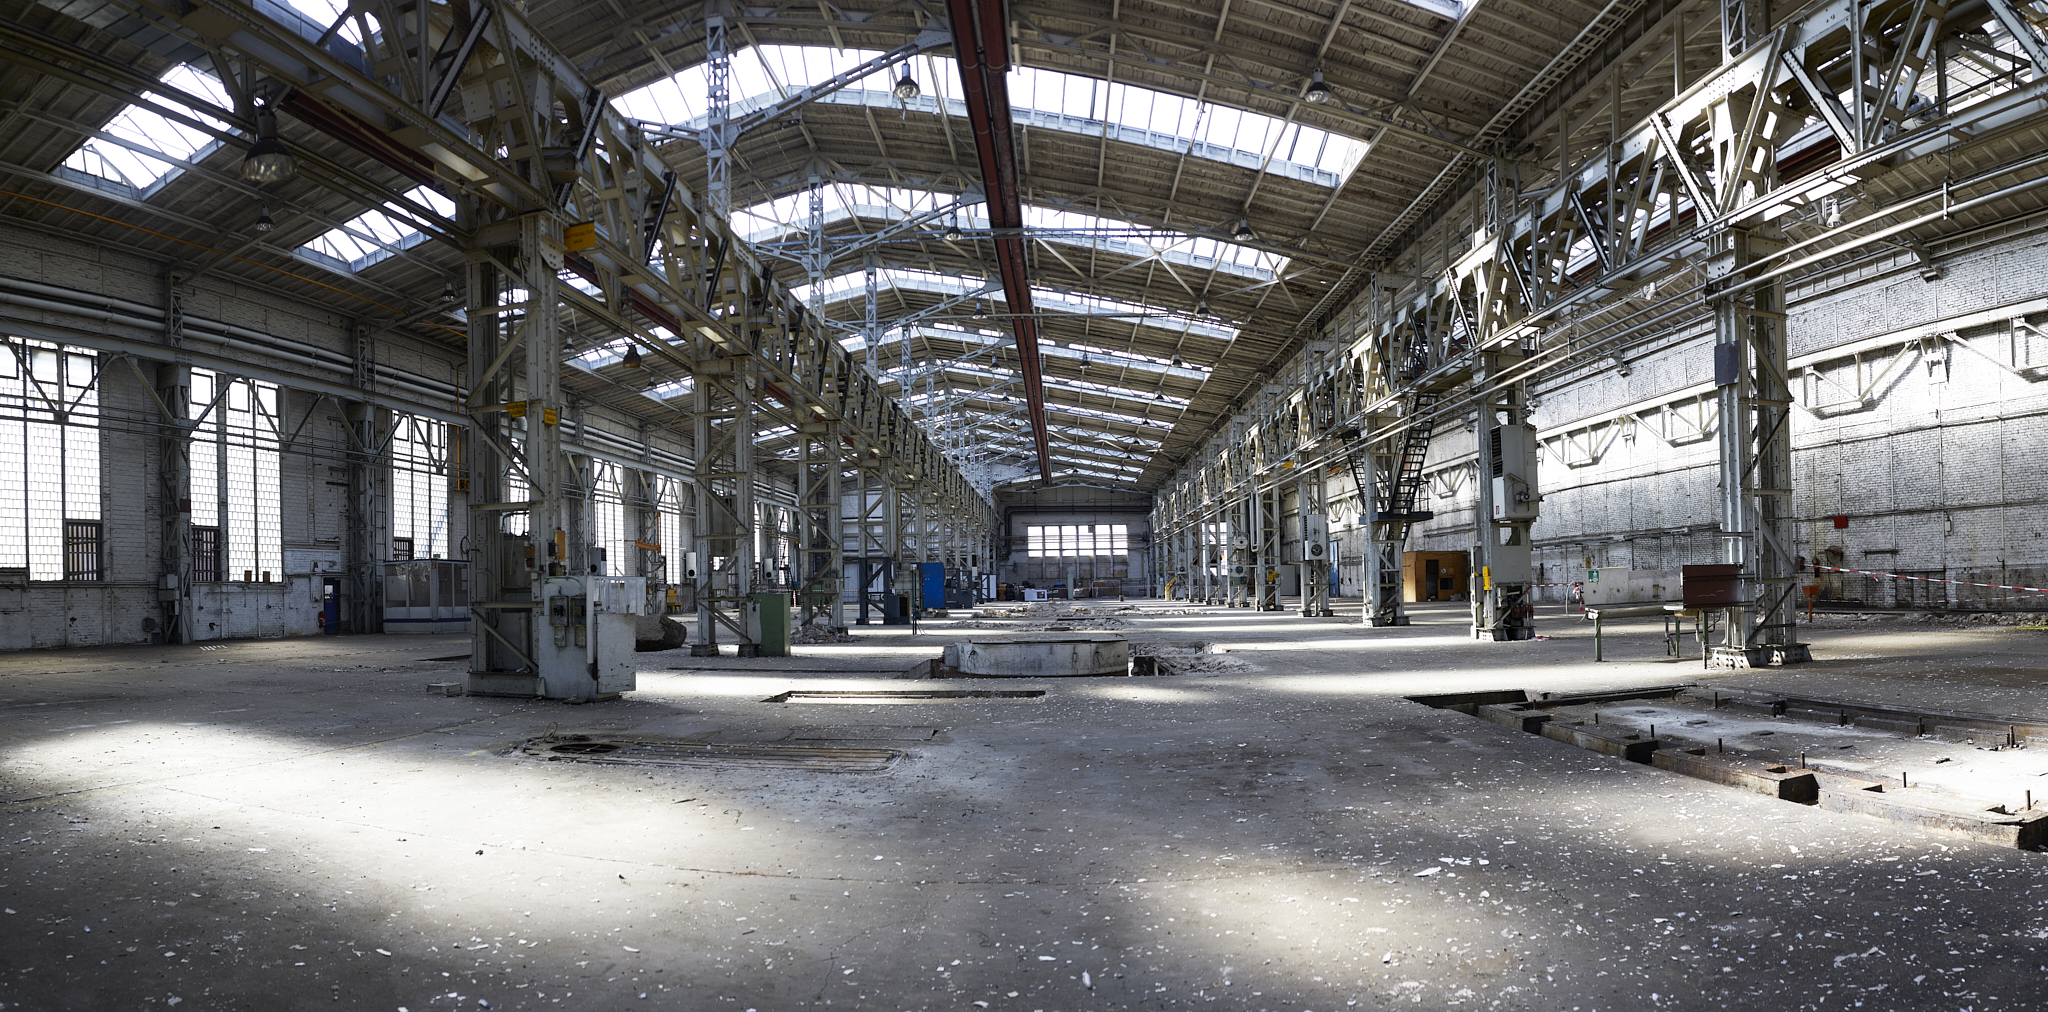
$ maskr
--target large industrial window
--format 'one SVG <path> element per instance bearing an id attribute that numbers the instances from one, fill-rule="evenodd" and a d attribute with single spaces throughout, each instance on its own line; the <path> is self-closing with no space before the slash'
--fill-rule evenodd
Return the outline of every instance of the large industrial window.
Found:
<path id="1" fill-rule="evenodd" d="M 664 560 L 661 572 L 648 575 L 659 576 L 666 584 L 679 585 L 688 582 L 686 556 L 690 546 L 684 507 L 692 488 L 679 479 L 659 475 L 651 477 L 659 520 L 660 557 Z"/>
<path id="2" fill-rule="evenodd" d="M 639 575 L 634 542 L 637 538 L 635 528 L 629 525 L 624 495 L 625 483 L 630 477 L 621 466 L 613 462 L 592 458 L 590 464 L 592 481 L 591 498 L 591 541 L 593 546 L 603 551 L 604 566 L 602 573 L 610 576 Z"/>
<path id="3" fill-rule="evenodd" d="M 1041 526 L 1027 526 L 1027 555 L 1031 558 L 1070 558 L 1126 555 L 1128 551 L 1128 525 L 1090 524 L 1086 525 Z"/>
<path id="4" fill-rule="evenodd" d="M 449 505 L 447 476 L 449 425 L 437 420 L 401 413 L 395 415 L 391 457 L 393 559 L 439 559 L 449 555 Z M 402 543 L 407 549 L 404 555 L 397 550 Z"/>
<path id="5" fill-rule="evenodd" d="M 191 372 L 191 414 L 195 421 L 191 446 L 191 493 L 194 540 L 194 581 L 201 580 L 196 527 L 214 528 L 214 580 L 261 582 L 281 578 L 281 535 L 279 389 L 271 383 L 223 376 L 196 368 Z"/>
<path id="6" fill-rule="evenodd" d="M 100 521 L 100 444 L 96 356 L 92 352 L 34 340 L 0 337 L 0 568 L 28 568 L 30 580 L 100 579 L 68 576 L 67 525 Z M 96 554 L 93 571 L 101 569 Z"/>
<path id="7" fill-rule="evenodd" d="M 1027 526 L 1027 558 L 1021 578 L 1041 588 L 1066 588 L 1070 579 L 1076 583 L 1069 590 L 1078 596 L 1094 593 L 1117 593 L 1123 580 L 1129 576 L 1129 528 L 1124 523 Z"/>

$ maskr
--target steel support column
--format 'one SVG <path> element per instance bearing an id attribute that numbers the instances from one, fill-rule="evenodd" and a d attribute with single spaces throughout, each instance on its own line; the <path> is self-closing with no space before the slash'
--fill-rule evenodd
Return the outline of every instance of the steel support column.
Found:
<path id="1" fill-rule="evenodd" d="M 1300 548 L 1301 616 L 1306 617 L 1330 617 L 1334 614 L 1330 602 L 1329 579 L 1331 561 L 1328 532 L 1325 479 L 1319 474 L 1297 483 L 1297 515 L 1301 537 Z"/>
<path id="2" fill-rule="evenodd" d="M 1745 667 L 1768 663 L 1796 663 L 1811 659 L 1807 645 L 1797 641 L 1796 615 L 1797 567 L 1791 511 L 1791 400 L 1782 281 L 1715 298 L 1715 378 L 1720 419 L 1719 441 L 1723 562 L 1740 567 L 1739 604 L 1724 609 L 1720 641 L 1710 646 L 1709 661 L 1716 666 Z M 1780 246 L 1783 240 L 1732 227 L 1716 238 L 1717 247 L 1708 267 L 1710 279 L 1726 279 Z"/>
<path id="3" fill-rule="evenodd" d="M 1269 489 L 1253 492 L 1249 507 L 1252 513 L 1255 535 L 1255 550 L 1253 572 L 1255 608 L 1260 611 L 1280 611 L 1279 568 L 1281 564 L 1282 516 L 1281 486 L 1276 484 Z"/>
<path id="4" fill-rule="evenodd" d="M 1530 529 L 1537 516 L 1536 457 L 1532 431 L 1526 423 L 1525 391 L 1519 382 L 1493 389 L 1490 380 L 1521 361 L 1519 347 L 1480 353 L 1477 372 L 1484 394 L 1477 419 L 1479 498 L 1471 580 L 1472 634 L 1476 639 L 1502 641 L 1533 639 L 1533 611 L 1529 584 L 1533 582 Z"/>
<path id="5" fill-rule="evenodd" d="M 184 311 L 180 275 L 174 271 L 165 274 L 165 340 L 174 361 L 158 366 L 155 379 L 157 394 L 167 415 L 159 442 L 160 581 L 158 591 L 163 642 L 173 644 L 192 643 L 194 618 L 191 590 L 192 567 L 191 562 L 191 368 L 183 359 Z"/>

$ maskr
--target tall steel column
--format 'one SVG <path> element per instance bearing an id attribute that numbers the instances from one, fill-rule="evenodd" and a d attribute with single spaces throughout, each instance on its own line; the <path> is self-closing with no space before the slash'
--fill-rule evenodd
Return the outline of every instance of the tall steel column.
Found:
<path id="1" fill-rule="evenodd" d="M 705 5 L 707 112 L 706 122 L 699 135 L 706 153 L 707 175 L 705 194 L 710 215 L 718 221 L 728 221 L 730 214 L 730 150 L 735 137 L 730 111 L 730 80 L 731 64 L 728 5 L 722 0 L 713 0 Z"/>
<path id="2" fill-rule="evenodd" d="M 1271 489 L 1253 492 L 1250 503 L 1256 535 L 1253 572 L 1255 604 L 1257 611 L 1281 611 L 1278 577 L 1282 558 L 1282 516 L 1281 487 L 1276 483 Z"/>
<path id="3" fill-rule="evenodd" d="M 1234 500 L 1225 504 L 1219 558 L 1218 577 L 1225 582 L 1225 603 L 1230 607 L 1252 607 L 1252 588 L 1255 577 L 1256 561 L 1253 551 L 1256 535 L 1252 521 L 1256 518 L 1249 500 Z"/>
<path id="4" fill-rule="evenodd" d="M 382 632 L 382 587 L 380 559 L 383 491 L 389 488 L 389 464 L 380 420 L 382 413 L 372 402 L 349 401 L 343 406 L 350 437 L 347 500 L 344 515 L 348 573 L 349 632 L 366 633 Z M 351 327 L 353 346 L 352 386 L 365 391 L 370 391 L 375 373 L 374 343 L 365 327 Z"/>
<path id="5" fill-rule="evenodd" d="M 1790 503 L 1791 400 L 1782 282 L 1749 287 L 1740 294 L 1715 296 L 1715 379 L 1719 412 L 1720 500 L 1724 563 L 1740 567 L 1739 602 L 1724 609 L 1721 639 L 1710 648 L 1709 662 L 1718 666 L 1745 667 L 1768 663 L 1796 663 L 1811 659 L 1807 645 L 1797 641 L 1796 616 L 1797 567 Z M 1782 239 L 1732 227 L 1715 238 L 1716 247 L 1707 267 L 1711 284 L 1716 286 L 1782 245 Z"/>
<path id="6" fill-rule="evenodd" d="M 881 333 L 878 306 L 878 280 L 879 258 L 877 254 L 870 252 L 863 257 L 864 283 L 864 297 L 863 336 L 866 364 L 870 373 L 879 379 L 881 372 L 879 361 L 879 349 Z M 901 374 L 900 383 L 909 384 L 909 374 L 907 370 Z M 908 394 L 908 388 L 899 388 L 899 393 Z"/>
<path id="7" fill-rule="evenodd" d="M 842 498 L 838 426 L 834 423 L 812 423 L 800 431 L 797 479 L 801 552 L 795 562 L 801 582 L 801 617 L 803 625 L 822 625 L 836 632 L 844 629 L 842 578 L 844 563 L 844 545 L 841 532 Z"/>
<path id="8" fill-rule="evenodd" d="M 166 414 L 159 443 L 160 580 L 158 589 L 163 643 L 179 644 L 192 642 L 194 619 L 190 585 L 192 574 L 190 548 L 191 526 L 191 370 L 183 352 L 184 310 L 180 275 L 174 271 L 165 275 L 165 321 L 164 340 L 174 360 L 157 367 L 155 381 L 157 395 Z"/>
<path id="9" fill-rule="evenodd" d="M 1396 486 L 1399 479 L 1400 443 L 1387 438 L 1355 452 L 1361 455 L 1352 462 L 1359 486 L 1360 506 L 1366 515 L 1367 539 L 1363 571 L 1364 597 L 1363 624 L 1376 627 L 1408 625 L 1410 621 L 1404 610 L 1403 557 L 1409 522 L 1395 513 Z M 1366 428 L 1376 429 L 1396 421 L 1390 416 L 1371 416 Z"/>
<path id="10" fill-rule="evenodd" d="M 1492 379 L 1522 359 L 1520 348 L 1478 353 L 1477 379 L 1484 391 L 1475 431 L 1478 441 L 1478 490 L 1477 537 L 1471 577 L 1472 633 L 1476 639 L 1503 641 L 1533 639 L 1533 606 L 1529 595 L 1533 569 L 1530 530 L 1537 516 L 1536 453 L 1533 430 L 1526 423 L 1525 393 L 1520 383 L 1490 390 Z"/>
<path id="11" fill-rule="evenodd" d="M 1331 561 L 1324 478 L 1319 474 L 1299 482 L 1297 488 L 1297 513 L 1301 536 L 1300 548 L 1301 616 L 1306 617 L 1331 617 L 1334 613 L 1330 605 L 1329 579 Z"/>
<path id="12" fill-rule="evenodd" d="M 532 643 L 538 603 L 532 596 L 536 566 L 544 568 L 546 558 L 535 556 L 540 541 L 530 537 L 531 521 L 525 511 L 529 497 L 522 464 L 513 454 L 518 436 L 514 421 L 525 418 L 527 403 L 521 398 L 515 381 L 521 370 L 489 367 L 513 351 L 505 347 L 517 337 L 514 322 L 499 312 L 505 281 L 496 261 L 472 258 L 466 267 L 468 346 L 466 386 L 470 389 L 468 456 L 468 560 L 471 565 L 471 682 L 524 678 L 530 690 L 538 675 Z"/>
<path id="13" fill-rule="evenodd" d="M 746 617 L 755 571 L 755 510 L 753 464 L 755 379 L 751 358 L 728 358 L 724 371 L 702 371 L 696 378 L 693 409 L 697 519 L 699 639 L 691 648 L 695 656 L 717 656 L 721 634 L 736 643 L 739 656 L 753 656 L 756 646 L 748 632 Z M 698 362 L 718 361 L 708 339 L 702 339 L 695 351 Z"/>

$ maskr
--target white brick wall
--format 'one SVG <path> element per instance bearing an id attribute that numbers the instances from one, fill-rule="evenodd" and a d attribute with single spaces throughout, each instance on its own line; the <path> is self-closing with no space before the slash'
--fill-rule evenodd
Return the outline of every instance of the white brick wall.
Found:
<path id="1" fill-rule="evenodd" d="M 2040 447 L 2048 435 L 2048 382 L 2028 382 L 1967 351 L 1946 346 L 1933 357 L 1914 352 L 1879 390 L 1874 408 L 1823 418 L 1796 407 L 1791 420 L 1798 553 L 1813 559 L 1833 554 L 1845 567 L 2034 586 L 2048 579 L 2048 466 Z M 1540 579 L 1557 582 L 1583 578 L 1586 564 L 1647 569 L 1720 561 L 1717 449 L 1713 439 L 1674 448 L 1643 427 L 1632 442 L 1617 437 L 1597 465 L 1573 468 L 1546 453 L 1541 462 L 1542 518 L 1534 528 Z M 1938 332 L 1944 320 L 2038 298 L 2048 286 L 2048 244 L 2029 239 L 1943 262 L 1944 279 L 1925 283 L 1902 254 L 1895 273 L 1870 275 L 1857 283 L 1793 292 L 1789 334 L 1795 359 L 1879 335 L 1920 328 Z M 1631 376 L 1621 377 L 1610 361 L 1541 393 L 1534 424 L 1546 434 L 1571 427 L 1574 421 L 1712 380 L 1711 331 L 1700 329 L 1662 348 L 1629 355 Z M 1437 516 L 1411 539 L 1410 549 L 1455 550 L 1470 547 L 1474 489 L 1468 479 L 1456 500 L 1430 499 Z M 1823 597 L 1863 596 L 1872 605 L 1927 600 L 1925 588 L 1900 599 L 1889 580 L 1863 585 L 1833 577 L 1823 579 Z M 1988 603 L 1982 599 L 2012 592 L 1935 588 L 1932 601 L 1961 606 L 2048 607 L 2048 597 Z M 1432 445 L 1431 467 L 1470 456 L 1470 434 L 1441 431 Z M 2004 354 L 2004 327 L 1995 325 L 1964 332 L 1983 351 Z M 1821 373 L 1855 389 L 1855 362 L 1822 362 Z M 1865 376 L 1890 362 L 1893 348 L 1864 355 Z M 2048 361 L 2048 338 L 2033 337 L 2033 365 Z M 1347 556 L 1363 550 L 1362 532 L 1345 548 Z M 1831 526 L 1835 513 L 1850 517 L 1845 531 Z M 1830 389 L 1821 402 L 1849 397 Z M 1553 589 L 1544 599 L 1561 600 L 1566 591 Z"/>

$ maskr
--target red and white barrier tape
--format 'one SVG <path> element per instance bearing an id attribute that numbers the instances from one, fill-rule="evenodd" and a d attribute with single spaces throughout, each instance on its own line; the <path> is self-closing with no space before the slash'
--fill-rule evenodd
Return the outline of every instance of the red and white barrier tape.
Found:
<path id="1" fill-rule="evenodd" d="M 1989 599 L 2000 600 L 2048 594 L 2048 588 L 2010 585 L 2003 585 L 1968 581 L 1950 580 L 1877 571 L 1868 571 L 1815 564 L 1813 568 L 1817 570 L 1867 575 L 1928 583 L 1934 583 L 1994 589 L 2025 591 L 2032 593 Z"/>

